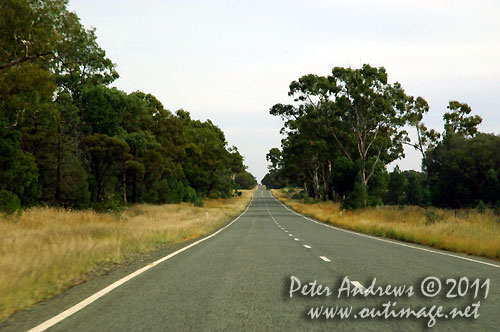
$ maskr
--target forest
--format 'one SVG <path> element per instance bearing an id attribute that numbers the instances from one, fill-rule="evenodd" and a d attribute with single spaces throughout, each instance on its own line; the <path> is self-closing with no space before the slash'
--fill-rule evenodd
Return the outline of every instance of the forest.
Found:
<path id="1" fill-rule="evenodd" d="M 201 206 L 205 197 L 218 198 L 239 194 L 238 189 L 252 188 L 256 183 L 255 177 L 248 172 L 236 147 L 229 147 L 223 131 L 209 120 L 203 122 L 192 119 L 189 113 L 181 109 L 175 112 L 168 111 L 157 98 L 149 93 L 138 91 L 129 94 L 109 86 L 119 77 L 116 66 L 98 44 L 95 29 L 84 28 L 76 14 L 68 10 L 66 0 L 7 0 L 0 3 L 0 138 L 0 210 L 9 213 L 36 205 L 58 206 L 76 209 L 92 208 L 98 211 L 110 211 L 131 203 L 144 202 L 156 204 L 188 201 Z"/>
<path id="2" fill-rule="evenodd" d="M 387 71 L 383 67 L 377 68 L 366 64 L 358 69 L 335 67 L 328 76 L 304 75 L 289 85 L 289 95 L 293 102 L 289 104 L 277 104 L 271 107 L 270 114 L 281 118 L 285 122 L 280 132 L 285 135 L 280 148 L 272 148 L 266 156 L 270 170 L 261 182 L 272 189 L 290 186 L 304 188 L 295 198 L 338 201 L 346 209 L 353 209 L 384 204 L 430 206 L 449 208 L 478 208 L 493 207 L 500 212 L 500 185 L 498 177 L 500 170 L 500 137 L 494 134 L 482 133 L 477 130 L 483 118 L 473 114 L 468 104 L 454 100 L 450 101 L 443 118 L 444 123 L 442 133 L 426 127 L 423 116 L 430 110 L 425 98 L 407 95 L 400 82 L 389 84 Z M 404 157 L 404 145 L 411 146 L 422 155 L 421 171 L 401 171 L 397 166 L 389 173 L 386 168 L 391 162 Z"/>

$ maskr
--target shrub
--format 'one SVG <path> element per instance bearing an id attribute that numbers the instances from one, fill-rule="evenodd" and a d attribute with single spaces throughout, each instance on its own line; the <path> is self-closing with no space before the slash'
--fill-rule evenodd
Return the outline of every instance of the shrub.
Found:
<path id="1" fill-rule="evenodd" d="M 353 191 L 350 193 L 344 201 L 342 205 L 342 209 L 352 210 L 364 207 L 367 200 L 367 191 L 365 186 L 358 182 L 357 181 L 354 185 Z"/>
<path id="2" fill-rule="evenodd" d="M 94 203 L 93 208 L 96 212 L 107 213 L 116 214 L 114 215 L 120 216 L 124 209 L 125 205 L 121 196 L 117 195 L 107 195 L 100 201 Z"/>
<path id="3" fill-rule="evenodd" d="M 0 211 L 1 211 L 8 215 L 14 214 L 17 210 L 18 214 L 22 213 L 21 203 L 17 195 L 8 191 L 4 190 L 0 190 Z"/>
<path id="4" fill-rule="evenodd" d="M 478 200 L 476 206 L 477 211 L 482 214 L 485 213 L 486 209 L 486 207 L 483 201 L 482 200 Z"/>
<path id="5" fill-rule="evenodd" d="M 426 210 L 425 215 L 425 224 L 426 226 L 434 224 L 437 222 L 438 222 L 441 220 L 442 216 L 435 211 L 433 210 Z"/>

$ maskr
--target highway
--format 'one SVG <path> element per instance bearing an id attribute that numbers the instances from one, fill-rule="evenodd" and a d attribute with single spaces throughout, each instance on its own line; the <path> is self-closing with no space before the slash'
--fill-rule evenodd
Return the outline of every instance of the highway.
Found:
<path id="1" fill-rule="evenodd" d="M 235 221 L 215 235 L 163 260 L 140 273 L 50 326 L 45 331 L 328 331 L 500 331 L 500 263 L 491 260 L 459 255 L 394 241 L 378 239 L 332 228 L 305 218 L 289 210 L 260 186 L 247 210 Z M 101 281 L 76 287 L 64 296 L 21 313 L 0 326 L 0 331 L 43 330 L 43 323 L 106 287 L 112 281 Z M 322 308 L 353 308 L 349 317 L 311 318 L 311 309 Z M 412 308 L 420 317 L 394 317 L 400 308 Z M 470 317 L 450 319 L 453 307 Z M 444 317 L 435 318 L 434 327 L 430 317 L 440 310 Z M 422 295 L 421 284 L 429 285 L 426 296 Z M 363 296 L 372 283 L 375 287 L 369 295 Z M 402 290 L 404 285 L 404 292 L 394 295 L 394 286 Z M 442 289 L 434 296 L 439 282 Z M 392 317 L 387 312 L 394 308 Z"/>

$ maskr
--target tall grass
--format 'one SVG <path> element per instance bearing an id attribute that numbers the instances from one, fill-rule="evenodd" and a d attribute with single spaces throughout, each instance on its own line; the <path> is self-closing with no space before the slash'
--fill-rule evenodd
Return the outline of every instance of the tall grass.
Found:
<path id="1" fill-rule="evenodd" d="M 253 194 L 251 190 L 244 190 L 242 196 L 228 199 L 207 199 L 204 203 L 204 207 L 196 207 L 189 203 L 166 205 L 135 205 L 127 209 L 121 217 L 89 211 L 69 211 L 53 208 L 35 208 L 25 211 L 22 216 L 0 217 L 0 321 L 6 318 L 16 311 L 31 306 L 91 277 L 97 270 L 101 270 L 112 263 L 121 264 L 135 253 L 146 253 L 166 244 L 175 244 L 211 233 L 222 226 L 245 209 Z"/>
<path id="2" fill-rule="evenodd" d="M 429 246 L 449 251 L 485 257 L 500 260 L 500 219 L 491 210 L 487 210 L 482 213 L 473 209 L 450 210 L 409 206 L 400 207 L 394 206 L 373 207 L 354 211 L 341 211 L 339 203 L 329 202 L 318 202 L 314 204 L 309 204 L 299 200 L 290 199 L 294 191 L 272 190 L 274 196 L 284 203 L 300 213 L 330 224 L 355 231 Z"/>

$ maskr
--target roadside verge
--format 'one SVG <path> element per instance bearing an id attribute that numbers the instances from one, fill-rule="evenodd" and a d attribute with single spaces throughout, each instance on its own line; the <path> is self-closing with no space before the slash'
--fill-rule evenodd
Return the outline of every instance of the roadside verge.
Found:
<path id="1" fill-rule="evenodd" d="M 386 238 L 411 243 L 462 254 L 488 258 L 500 261 L 500 223 L 493 214 L 483 214 L 472 211 L 467 212 L 459 211 L 459 213 L 432 208 L 427 209 L 416 207 L 389 207 L 369 208 L 353 211 L 340 210 L 339 204 L 331 202 L 318 202 L 313 204 L 291 198 L 286 191 L 273 189 L 271 191 L 274 197 L 287 206 L 302 215 L 310 217 L 329 225 L 343 229 L 382 238 Z"/>
<path id="2" fill-rule="evenodd" d="M 185 247 L 186 243 L 192 243 L 221 229 L 247 208 L 253 195 L 254 190 L 243 191 L 243 196 L 228 199 L 206 200 L 204 207 L 196 207 L 187 203 L 157 206 L 145 205 L 136 205 L 125 211 L 121 217 L 98 214 L 88 211 L 69 211 L 38 208 L 27 211 L 16 220 L 2 220 L 0 227 L 6 240 L 1 243 L 0 269 L 7 272 L 0 277 L 0 320 L 4 319 L 14 312 L 27 308 L 38 302 L 49 299 L 76 285 L 100 275 L 107 274 L 124 265 L 134 265 L 138 261 L 152 262 L 157 256 L 154 251 L 168 252 L 173 248 Z M 0 329 L 11 324 L 10 320 L 1 324 Z"/>

